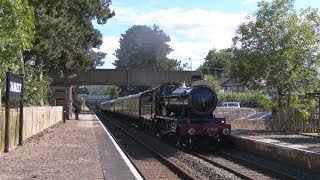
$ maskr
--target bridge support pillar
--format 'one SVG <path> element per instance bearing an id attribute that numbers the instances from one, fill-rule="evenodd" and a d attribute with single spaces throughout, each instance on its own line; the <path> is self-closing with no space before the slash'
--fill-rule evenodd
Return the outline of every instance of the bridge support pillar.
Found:
<path id="1" fill-rule="evenodd" d="M 69 84 L 67 87 L 67 95 L 65 100 L 67 103 L 66 111 L 67 115 L 67 119 L 73 118 L 72 117 L 72 112 L 73 114 L 72 107 L 73 107 L 72 104 L 73 104 L 72 97 L 72 88 Z"/>
<path id="2" fill-rule="evenodd" d="M 57 90 L 56 86 L 51 86 L 50 101 L 50 106 L 56 106 L 56 88 Z"/>
<path id="3" fill-rule="evenodd" d="M 65 87 L 57 86 L 52 86 L 51 89 L 50 105 L 53 106 L 67 106 L 65 107 L 66 111 L 66 119 L 70 119 L 71 118 L 73 114 L 72 107 L 73 107 L 72 104 L 73 100 L 72 99 L 72 86 L 69 85 Z M 64 95 L 64 91 L 66 91 L 66 96 Z M 66 101 L 66 105 L 65 103 Z"/>

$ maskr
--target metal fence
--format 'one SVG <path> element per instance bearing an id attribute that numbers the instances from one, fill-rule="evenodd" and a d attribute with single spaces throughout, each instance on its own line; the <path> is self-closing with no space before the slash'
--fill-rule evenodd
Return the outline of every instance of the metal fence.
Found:
<path id="1" fill-rule="evenodd" d="M 63 119 L 63 107 L 59 106 L 51 107 L 24 107 L 24 118 L 23 137 L 23 141 L 51 126 L 55 124 Z M 11 148 L 18 145 L 19 135 L 19 109 L 10 109 L 10 131 L 9 135 L 10 143 L 9 147 Z M 5 110 L 0 108 L 0 150 L 2 151 L 4 150 L 5 122 Z"/>
<path id="2" fill-rule="evenodd" d="M 277 109 L 275 113 L 267 112 L 262 110 L 257 110 L 250 108 L 226 109 L 221 109 L 217 108 L 214 113 L 217 117 L 221 117 L 226 118 L 226 122 L 231 123 L 233 129 L 256 130 L 267 131 L 271 131 L 297 133 L 320 133 L 320 118 L 318 114 L 315 110 L 310 112 L 309 111 L 310 117 L 306 120 L 302 120 L 293 109 Z M 270 115 L 267 119 L 262 119 L 259 113 L 263 113 L 261 111 L 264 113 L 269 113 Z"/>

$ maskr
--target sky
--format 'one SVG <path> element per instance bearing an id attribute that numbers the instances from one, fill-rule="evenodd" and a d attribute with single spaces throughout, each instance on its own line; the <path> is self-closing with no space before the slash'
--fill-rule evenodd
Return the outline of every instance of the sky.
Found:
<path id="1" fill-rule="evenodd" d="M 103 37 L 103 43 L 100 48 L 100 51 L 107 53 L 103 66 L 98 68 L 111 69 L 115 68 L 112 64 L 116 58 L 114 55 L 115 51 L 119 46 L 119 40 L 121 36 L 128 29 L 134 25 L 147 25 L 151 27 L 155 24 L 159 25 L 161 30 L 162 28 L 166 34 L 170 36 L 171 40 L 168 44 L 175 50 L 166 57 L 179 60 L 183 63 L 192 63 L 192 69 L 194 70 L 200 66 L 205 61 L 204 59 L 210 50 L 214 48 L 218 50 L 231 47 L 232 43 L 232 39 L 239 24 L 245 21 L 245 17 L 253 13 L 258 9 L 257 4 L 258 0 L 112 0 L 112 4 L 110 7 L 117 14 L 104 25 L 99 25 L 93 22 L 94 27 L 102 33 Z M 320 0 L 295 0 L 295 9 L 310 7 L 315 8 L 320 8 Z"/>

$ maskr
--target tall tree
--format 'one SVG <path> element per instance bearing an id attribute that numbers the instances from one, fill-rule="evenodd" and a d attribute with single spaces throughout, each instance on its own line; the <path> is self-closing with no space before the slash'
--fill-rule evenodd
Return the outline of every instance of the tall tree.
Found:
<path id="1" fill-rule="evenodd" d="M 111 99 L 115 99 L 119 97 L 120 95 L 121 89 L 117 86 L 113 85 L 109 85 L 109 87 L 108 85 L 104 93 L 107 95 L 109 95 Z"/>
<path id="2" fill-rule="evenodd" d="M 111 1 L 109 0 L 72 0 L 64 1 L 60 0 L 56 1 L 46 0 L 29 0 L 30 4 L 34 7 L 36 20 L 36 38 L 33 44 L 34 46 L 31 51 L 25 53 L 25 61 L 30 61 L 35 60 L 36 64 L 43 64 L 46 71 L 51 75 L 64 75 L 70 72 L 91 69 L 98 65 L 102 64 L 101 60 L 104 58 L 105 54 L 103 53 L 93 51 L 92 48 L 98 48 L 102 43 L 102 34 L 92 26 L 92 21 L 95 20 L 100 24 L 105 24 L 114 14 L 109 8 Z"/>
<path id="3" fill-rule="evenodd" d="M 207 57 L 206 55 L 205 61 L 202 66 L 202 72 L 205 74 L 213 74 L 220 78 L 222 76 L 229 76 L 230 68 L 233 56 L 232 50 L 230 49 L 222 49 L 218 51 L 214 48 L 213 49 L 209 51 Z"/>
<path id="4" fill-rule="evenodd" d="M 207 80 L 211 85 L 216 93 L 218 93 L 221 89 L 220 83 L 219 83 L 218 79 L 214 76 L 210 74 L 209 75 L 205 75 L 205 80 Z"/>
<path id="5" fill-rule="evenodd" d="M 116 51 L 116 55 L 117 59 L 114 64 L 117 69 L 141 69 L 145 68 L 152 69 L 174 69 L 180 66 L 180 62 L 176 60 L 169 59 L 166 57 L 173 49 L 166 43 L 170 41 L 170 37 L 164 33 L 164 31 L 159 29 L 159 27 L 155 25 L 151 28 L 147 26 L 143 25 L 135 25 L 128 29 L 125 34 L 122 34 L 120 40 L 120 47 Z"/>
<path id="6" fill-rule="evenodd" d="M 241 78 L 243 82 L 251 81 L 254 84 L 259 85 L 259 80 L 266 80 L 271 88 L 276 92 L 278 100 L 278 106 L 283 107 L 286 101 L 289 105 L 289 99 L 287 95 L 294 91 L 304 92 L 313 90 L 318 81 L 317 79 L 319 64 L 319 47 L 320 39 L 319 32 L 320 18 L 317 9 L 310 8 L 301 10 L 299 12 L 294 9 L 294 0 L 275 0 L 271 2 L 262 1 L 258 3 L 259 10 L 254 15 L 254 20 L 250 19 L 246 22 L 241 24 L 237 29 L 233 47 L 235 58 L 235 62 L 231 72 L 233 76 Z"/>
<path id="7" fill-rule="evenodd" d="M 34 17 L 33 8 L 29 4 L 27 0 L 16 0 L 14 1 L 0 0 L 0 68 L 0 79 L 3 83 L 5 78 L 5 73 L 10 67 L 14 73 L 20 73 L 24 69 L 24 65 L 22 57 L 22 52 L 28 50 L 32 47 L 32 43 L 34 39 Z M 32 104 L 36 99 L 32 92 L 31 88 L 35 89 L 38 84 L 36 83 L 32 83 L 28 77 L 29 77 L 36 72 L 30 71 L 28 70 L 24 72 L 28 75 L 25 79 L 25 103 L 28 105 Z M 5 86 L 3 85 L 0 90 L 5 91 Z M 5 97 L 3 92 L 1 99 Z M 35 95 L 40 95 L 38 93 Z"/>
<path id="8" fill-rule="evenodd" d="M 30 7 L 27 0 L 16 0 L 14 1 L 0 0 L 0 67 L 0 77 L 3 81 L 4 76 L 4 72 L 10 67 L 12 69 L 17 71 L 22 64 L 17 60 L 22 51 L 27 50 L 32 47 L 32 42 L 34 38 L 34 16 L 32 7 Z"/>

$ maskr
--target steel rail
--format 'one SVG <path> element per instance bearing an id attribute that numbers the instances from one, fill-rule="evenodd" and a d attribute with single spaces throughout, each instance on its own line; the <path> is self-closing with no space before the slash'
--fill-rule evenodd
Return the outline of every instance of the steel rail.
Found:
<path id="1" fill-rule="evenodd" d="M 193 152 L 189 151 L 191 152 L 187 152 L 209 163 L 215 166 L 223 169 L 241 178 L 245 180 L 254 180 L 254 179 L 246 175 L 236 171 L 228 167 L 214 161 L 198 153 Z"/>
<path id="2" fill-rule="evenodd" d="M 287 179 L 297 180 L 298 178 L 288 174 L 262 165 L 246 159 L 224 152 L 220 152 L 220 155 L 233 159 L 237 160 L 254 167 L 258 169 L 259 170 L 270 173 L 277 176 Z M 178 148 L 181 150 L 185 152 L 195 156 L 215 166 L 225 170 L 245 180 L 254 180 L 254 178 L 248 176 L 233 169 L 218 163 L 213 160 L 198 153 L 192 151 L 185 148 Z M 103 116 L 104 118 L 117 127 L 122 131 L 138 142 L 144 146 L 153 154 L 163 161 L 169 161 L 168 164 L 170 166 L 176 166 L 166 158 L 159 154 L 153 149 L 139 140 L 131 134 L 105 116 Z M 177 166 L 178 170 L 176 171 L 182 171 L 187 176 L 183 179 L 194 179 L 193 177 L 187 174 L 182 170 L 178 167 Z"/>
<path id="3" fill-rule="evenodd" d="M 226 157 L 240 161 L 249 165 L 253 166 L 258 169 L 262 171 L 265 171 L 274 175 L 279 176 L 286 179 L 298 180 L 298 178 L 284 172 L 276 170 L 272 168 L 267 167 L 255 162 L 249 160 L 232 154 L 225 152 L 220 152 L 221 155 Z"/>

